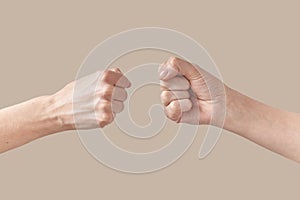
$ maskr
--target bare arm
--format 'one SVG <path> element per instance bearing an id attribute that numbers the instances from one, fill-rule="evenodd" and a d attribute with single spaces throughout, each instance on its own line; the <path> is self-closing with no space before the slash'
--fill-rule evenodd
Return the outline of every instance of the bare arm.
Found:
<path id="1" fill-rule="evenodd" d="M 224 128 L 248 139 L 270 150 L 300 163 L 300 115 L 298 114 L 289 112 L 274 108 L 252 99 L 231 89 L 227 88 L 227 115 Z"/>
<path id="2" fill-rule="evenodd" d="M 49 134 L 65 130 L 62 124 L 59 120 L 57 116 L 53 112 L 49 112 L 47 108 L 49 108 L 52 100 L 50 96 L 44 96 L 10 107 L 0 110 L 0 153 L 14 148 L 22 145 L 38 138 L 45 136 Z"/>
<path id="3" fill-rule="evenodd" d="M 0 110 L 0 153 L 13 149 L 41 137 L 66 130 L 101 128 L 111 123 L 117 113 L 121 112 L 124 106 L 122 102 L 126 100 L 127 94 L 125 88 L 130 87 L 130 81 L 123 75 L 119 69 L 114 69 L 101 72 L 97 72 L 76 81 L 72 82 L 56 93 L 52 95 L 48 96 L 39 97 L 17 105 Z M 75 98 L 73 97 L 75 87 L 78 93 Z"/>
<path id="4" fill-rule="evenodd" d="M 167 117 L 174 121 L 192 124 L 211 124 L 226 129 L 250 140 L 270 150 L 300 163 L 300 115 L 298 114 L 277 109 L 264 104 L 250 98 L 230 88 L 213 76 L 199 67 L 178 58 L 171 58 L 163 64 L 159 70 L 162 88 L 161 99 L 165 106 L 165 110 Z M 191 89 L 193 94 L 187 95 L 190 88 Z M 217 118 L 224 116 L 225 122 L 221 119 Z M 190 85 L 189 89 L 186 84 Z"/>

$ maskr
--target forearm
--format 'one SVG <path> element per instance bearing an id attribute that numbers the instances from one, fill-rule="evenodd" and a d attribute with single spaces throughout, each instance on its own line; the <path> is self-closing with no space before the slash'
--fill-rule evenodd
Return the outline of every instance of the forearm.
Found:
<path id="1" fill-rule="evenodd" d="M 54 133 L 64 130 L 59 119 L 51 109 L 52 97 L 48 96 L 43 97 L 39 97 L 17 105 L 13 106 L 0 110 L 0 153 L 4 152 L 8 150 L 12 149 L 27 143 L 38 138 Z"/>
<path id="2" fill-rule="evenodd" d="M 229 88 L 226 88 L 227 96 L 227 113 L 224 128 L 250 140 L 268 149 L 298 162 L 300 162 L 300 115 L 277 109 L 266 105 L 241 94 Z"/>
<path id="3" fill-rule="evenodd" d="M 17 147 L 41 137 L 51 134 L 68 130 L 102 128 L 112 122 L 115 115 L 123 110 L 125 101 L 127 96 L 126 88 L 130 87 L 131 83 L 122 73 L 117 67 L 106 71 L 99 71 L 77 80 L 70 83 L 56 93 L 50 96 L 39 97 L 17 105 L 0 110 L 0 153 Z M 75 85 L 77 90 L 76 96 L 74 95 Z"/>

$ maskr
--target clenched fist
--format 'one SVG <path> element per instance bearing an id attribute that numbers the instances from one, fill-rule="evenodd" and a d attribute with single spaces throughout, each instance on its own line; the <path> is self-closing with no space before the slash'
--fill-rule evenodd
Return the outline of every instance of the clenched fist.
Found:
<path id="1" fill-rule="evenodd" d="M 56 116 L 59 116 L 61 122 L 66 129 L 88 129 L 101 127 L 102 128 L 112 122 L 116 114 L 121 112 L 124 108 L 123 102 L 126 100 L 127 96 L 126 88 L 130 87 L 131 83 L 122 73 L 118 68 L 108 70 L 100 71 L 82 78 L 69 84 L 57 93 L 54 96 L 54 103 L 51 107 L 52 113 L 54 112 Z"/>
<path id="2" fill-rule="evenodd" d="M 207 124 L 222 125 L 222 121 L 225 113 L 225 99 L 224 84 L 218 79 L 199 67 L 181 59 L 173 57 L 159 67 L 159 74 L 161 82 L 161 86 L 162 90 L 161 95 L 161 100 L 165 107 L 165 112 L 168 118 L 178 123 L 180 122 L 192 124 Z"/>

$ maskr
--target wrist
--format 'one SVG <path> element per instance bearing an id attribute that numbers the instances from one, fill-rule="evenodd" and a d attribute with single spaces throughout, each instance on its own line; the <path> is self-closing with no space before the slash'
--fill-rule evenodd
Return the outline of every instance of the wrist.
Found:
<path id="1" fill-rule="evenodd" d="M 41 106 L 41 116 L 42 120 L 46 125 L 48 134 L 50 134 L 64 131 L 69 130 L 68 126 L 64 123 L 64 120 L 59 109 L 55 95 L 51 95 L 47 96 L 39 97 L 38 100 L 40 102 Z"/>
<path id="2" fill-rule="evenodd" d="M 73 130 L 75 126 L 74 123 L 74 119 L 73 112 L 70 112 L 70 109 L 72 109 L 72 105 L 68 100 L 67 102 L 63 101 L 62 102 L 62 97 L 60 93 L 56 93 L 47 97 L 45 105 L 47 105 L 46 112 L 49 120 L 55 129 L 59 132 L 70 130 Z"/>
<path id="3" fill-rule="evenodd" d="M 238 124 L 239 121 L 243 120 L 243 119 L 246 115 L 243 114 L 247 108 L 248 107 L 244 105 L 246 105 L 250 106 L 249 100 L 251 100 L 249 98 L 238 92 L 226 86 L 225 85 L 226 95 L 226 112 L 224 126 L 223 128 L 230 131 L 237 132 L 238 132 L 237 128 L 241 127 L 242 124 Z"/>

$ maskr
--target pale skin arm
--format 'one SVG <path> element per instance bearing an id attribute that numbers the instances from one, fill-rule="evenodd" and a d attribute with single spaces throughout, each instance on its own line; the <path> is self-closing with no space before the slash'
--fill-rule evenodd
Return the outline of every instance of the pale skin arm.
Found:
<path id="1" fill-rule="evenodd" d="M 300 114 L 289 112 L 272 107 L 264 104 L 239 93 L 227 87 L 227 115 L 224 128 L 248 139 L 274 152 L 296 161 L 300 164 Z"/>
<path id="2" fill-rule="evenodd" d="M 108 70 L 101 72 L 97 72 L 76 81 L 70 83 L 65 87 L 53 95 L 39 97 L 17 105 L 0 110 L 0 153 L 10 150 L 30 142 L 36 139 L 52 134 L 68 130 L 83 129 L 102 128 L 111 123 L 117 113 L 120 113 L 124 107 L 123 103 L 127 97 L 126 88 L 130 87 L 130 81 L 124 76 L 120 70 L 116 69 Z M 77 88 L 83 88 L 82 93 L 81 90 L 73 102 L 73 96 L 75 84 Z M 76 122 L 74 117 L 76 115 Z M 77 109 L 73 109 L 75 106 Z"/>
<path id="3" fill-rule="evenodd" d="M 300 115 L 271 107 L 248 97 L 230 88 L 213 76 L 199 67 L 178 58 L 171 58 L 161 66 L 159 70 L 162 88 L 161 99 L 165 106 L 165 110 L 166 116 L 177 123 L 202 124 L 211 124 L 223 128 L 252 141 L 270 150 L 300 163 Z M 226 107 L 226 111 L 224 124 L 219 122 L 223 120 L 217 120 L 218 116 L 222 116 L 222 107 Z M 189 84 L 194 96 L 186 95 L 187 88 L 186 84 Z M 214 93 L 210 95 L 209 88 L 213 88 Z M 172 82 L 175 78 L 178 79 L 178 77 L 182 79 L 181 82 L 177 80 Z M 213 117 L 216 120 L 212 121 Z"/>
<path id="4" fill-rule="evenodd" d="M 31 100 L 11 107 L 0 110 L 0 153 L 4 152 L 11 149 L 18 147 L 22 145 L 38 138 L 57 132 L 62 131 L 64 127 L 56 116 L 47 112 L 47 107 L 51 105 L 51 97 L 46 96 L 37 98 Z"/>
<path id="5" fill-rule="evenodd" d="M 248 139 L 260 145 L 295 161 L 300 162 L 300 122 L 300 115 L 295 113 L 288 112 L 271 107 L 250 98 L 228 87 L 212 76 L 189 63 L 177 58 L 172 58 L 164 64 L 160 70 L 160 75 L 165 68 L 171 68 L 173 72 L 161 77 L 163 84 L 161 97 L 166 109 L 166 114 L 172 121 L 196 124 L 212 124 L 213 110 L 217 110 L 223 104 L 216 98 L 211 99 L 207 86 L 217 88 L 221 86 L 225 88 L 225 94 L 218 94 L 226 96 L 226 114 L 224 128 Z M 0 110 L 0 153 L 15 148 L 44 136 L 63 131 L 79 128 L 85 129 L 103 127 L 112 122 L 115 115 L 123 110 L 123 103 L 126 99 L 126 93 L 125 88 L 130 86 L 130 82 L 121 73 L 117 68 L 108 72 L 94 74 L 87 80 L 99 80 L 90 82 L 90 84 L 100 84 L 95 93 L 87 93 L 79 97 L 77 103 L 84 105 L 94 104 L 97 106 L 85 107 L 81 110 L 74 111 L 72 98 L 75 82 L 69 84 L 54 95 L 39 97 L 11 107 Z M 177 85 L 167 84 L 178 74 L 183 75 L 181 80 L 176 80 Z M 188 92 L 189 84 L 197 97 L 191 97 Z M 74 116 L 75 114 L 79 120 L 75 125 Z M 201 117 L 195 121 L 195 116 L 197 116 L 198 111 Z M 221 126 L 217 122 L 214 126 Z M 218 112 L 213 115 L 218 116 Z M 95 117 L 91 114 L 96 113 Z M 171 88 L 165 88 L 171 85 Z M 179 73 L 174 75 L 174 72 Z"/>

